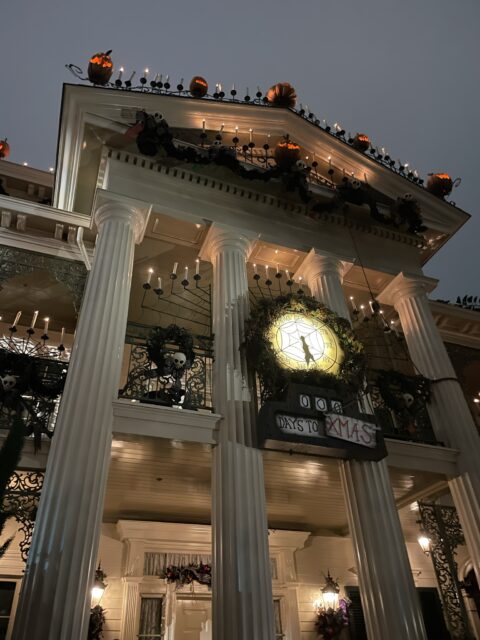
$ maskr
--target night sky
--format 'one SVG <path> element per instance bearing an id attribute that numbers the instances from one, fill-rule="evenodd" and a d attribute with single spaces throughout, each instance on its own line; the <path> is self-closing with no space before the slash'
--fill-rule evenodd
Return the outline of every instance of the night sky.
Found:
<path id="1" fill-rule="evenodd" d="M 211 85 L 218 81 L 229 88 L 234 81 L 242 96 L 247 86 L 252 94 L 258 85 L 264 90 L 279 80 L 292 82 L 301 101 L 330 123 L 339 122 L 348 132 L 367 132 L 375 145 L 386 148 L 392 157 L 407 162 L 425 178 L 428 172 L 446 171 L 463 182 L 453 193 L 451 198 L 473 218 L 426 267 L 426 273 L 441 280 L 433 297 L 451 298 L 468 293 L 480 296 L 478 243 L 480 238 L 479 200 L 475 191 L 480 188 L 479 138 L 476 120 L 480 111 L 479 67 L 480 63 L 480 3 L 476 0 L 329 0 L 245 0 L 236 3 L 229 0 L 81 0 L 16 0 L 2 3 L 0 50 L 2 90 L 0 105 L 0 138 L 7 136 L 12 149 L 10 160 L 45 169 L 54 164 L 62 82 L 76 82 L 63 65 L 74 62 L 85 69 L 89 55 L 112 48 L 116 67 L 125 66 L 126 73 L 148 67 L 154 73 L 170 74 L 175 85 L 181 76 L 187 81 L 195 74 L 204 75 Z"/>

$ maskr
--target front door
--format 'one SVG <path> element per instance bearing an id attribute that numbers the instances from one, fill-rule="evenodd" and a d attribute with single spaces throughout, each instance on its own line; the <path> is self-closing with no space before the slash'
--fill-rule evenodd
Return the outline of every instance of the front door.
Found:
<path id="1" fill-rule="evenodd" d="M 175 617 L 175 632 L 174 636 L 175 640 L 212 640 L 212 623 L 211 600 L 207 598 L 185 598 L 177 596 L 176 610 Z"/>

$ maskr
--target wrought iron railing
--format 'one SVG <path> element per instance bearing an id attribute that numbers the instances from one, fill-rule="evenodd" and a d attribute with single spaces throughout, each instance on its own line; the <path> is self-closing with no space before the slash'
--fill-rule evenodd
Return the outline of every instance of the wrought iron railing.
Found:
<path id="1" fill-rule="evenodd" d="M 52 437 L 61 397 L 68 369 L 68 361 L 46 352 L 37 351 L 32 354 L 0 348 L 0 430 L 9 430 L 16 415 L 20 415 L 25 425 L 25 434 L 34 438 L 35 449 L 40 448 L 43 439 Z"/>
<path id="2" fill-rule="evenodd" d="M 382 430 L 384 437 L 389 438 L 435 445 L 442 444 L 437 441 L 428 412 L 428 396 L 420 391 L 416 392 L 419 377 L 410 377 L 399 374 L 398 377 L 406 381 L 407 387 L 400 384 L 394 379 L 386 389 L 385 383 L 380 383 L 376 372 L 371 372 L 369 378 L 369 391 L 368 398 L 378 424 Z"/>
<path id="3" fill-rule="evenodd" d="M 128 370 L 126 382 L 119 392 L 119 398 L 133 400 L 145 403 L 167 406 L 177 406 L 185 409 L 196 410 L 200 409 L 213 410 L 212 401 L 212 384 L 213 340 L 207 337 L 199 336 L 194 336 L 194 352 L 195 356 L 191 367 L 182 370 L 178 376 L 173 372 L 162 370 L 150 359 L 145 338 L 127 336 L 130 350 L 128 362 Z M 178 351 L 178 346 L 173 344 L 165 346 L 166 358 L 173 360 Z"/>

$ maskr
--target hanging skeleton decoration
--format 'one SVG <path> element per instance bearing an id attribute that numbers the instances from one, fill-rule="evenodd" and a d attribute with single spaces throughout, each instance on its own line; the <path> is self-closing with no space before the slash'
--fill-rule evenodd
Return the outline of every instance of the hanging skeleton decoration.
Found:
<path id="1" fill-rule="evenodd" d="M 3 390 L 3 391 L 7 392 L 12 391 L 15 387 L 17 383 L 17 377 L 13 375 L 9 374 L 7 374 L 3 376 L 0 376 L 0 380 Z"/>

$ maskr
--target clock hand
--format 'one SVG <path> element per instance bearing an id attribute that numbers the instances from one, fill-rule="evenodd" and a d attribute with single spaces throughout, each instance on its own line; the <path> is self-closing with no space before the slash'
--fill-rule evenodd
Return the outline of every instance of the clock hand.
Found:
<path id="1" fill-rule="evenodd" d="M 302 347 L 305 355 L 305 359 L 307 366 L 309 365 L 310 361 L 314 361 L 314 358 L 311 353 L 308 344 L 307 344 L 304 336 L 300 336 L 300 339 L 302 343 Z"/>

